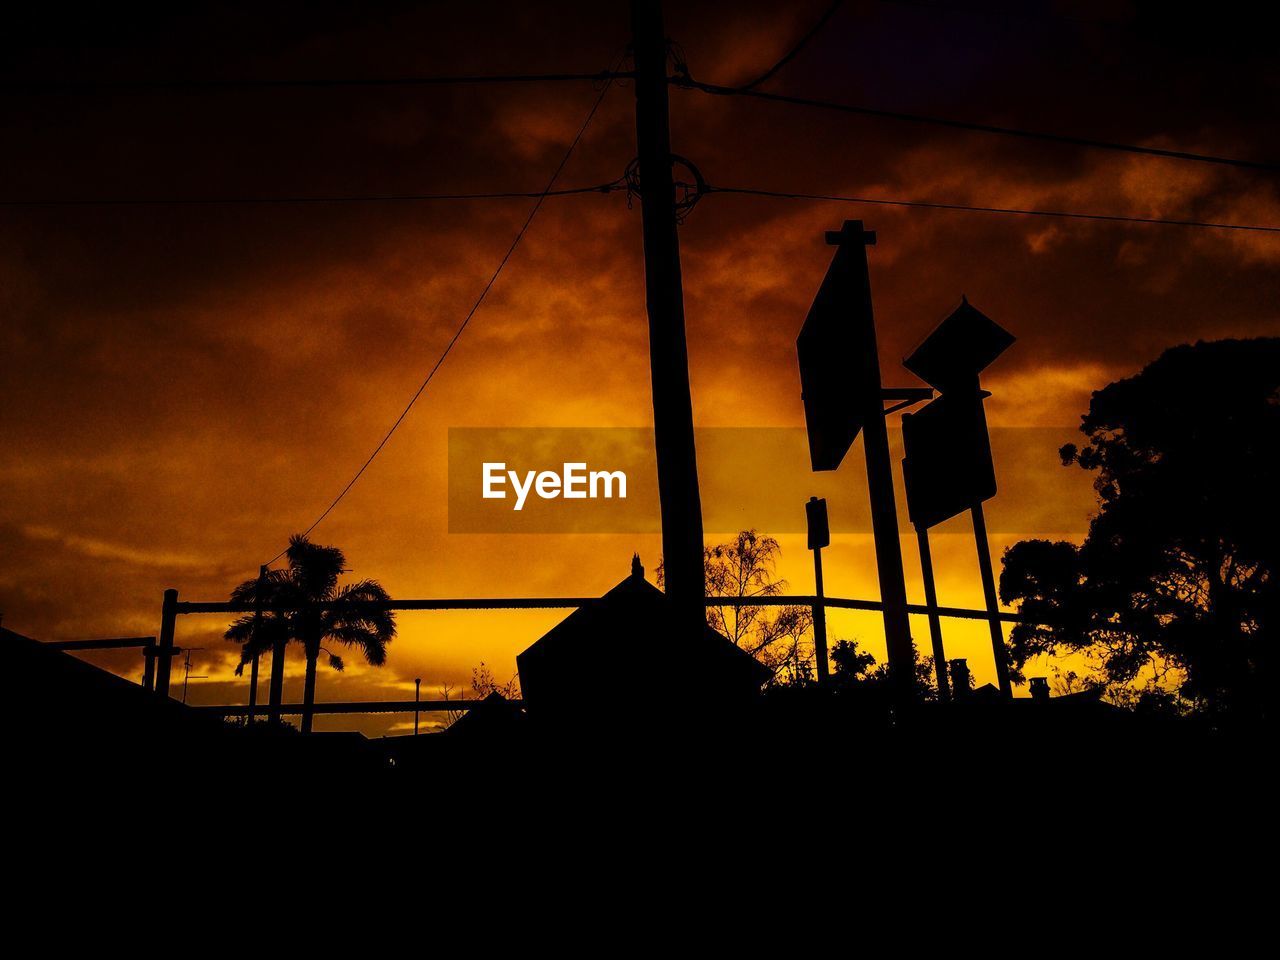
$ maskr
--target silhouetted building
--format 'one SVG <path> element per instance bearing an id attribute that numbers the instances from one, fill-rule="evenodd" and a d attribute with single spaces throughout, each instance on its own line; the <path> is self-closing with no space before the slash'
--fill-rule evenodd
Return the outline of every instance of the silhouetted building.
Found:
<path id="1" fill-rule="evenodd" d="M 361 733 L 340 733 L 301 738 L 289 730 L 249 729 L 227 725 L 219 716 L 159 695 L 74 656 L 7 629 L 0 629 L 0 648 L 13 680 L 0 700 L 0 723 L 13 744 L 0 768 L 16 779 L 42 783 L 162 782 L 172 789 L 175 775 L 197 777 L 204 781 L 297 783 L 295 778 L 306 775 L 332 780 L 376 772 L 381 761 Z"/>
<path id="2" fill-rule="evenodd" d="M 470 708 L 444 731 L 445 735 L 469 737 L 506 737 L 517 735 L 523 731 L 526 717 L 520 704 L 511 702 L 496 691 L 492 691 L 478 703 Z"/>
<path id="3" fill-rule="evenodd" d="M 531 718 L 537 722 L 608 718 L 611 724 L 643 726 L 663 721 L 687 720 L 701 713 L 722 711 L 751 701 L 771 674 L 767 669 L 721 634 L 706 626 L 692 634 L 678 625 L 665 594 L 646 580 L 638 556 L 633 558 L 631 574 L 597 601 L 579 608 L 516 657 L 524 702 Z"/>
<path id="4" fill-rule="evenodd" d="M 1046 702 L 1051 698 L 1051 694 L 1047 677 L 1032 677 L 1029 681 L 1029 686 L 1032 699 L 1041 702 Z"/>
<path id="5" fill-rule="evenodd" d="M 16 680 L 6 691 L 0 713 L 7 721 L 8 730 L 25 729 L 58 749 L 79 745 L 109 742 L 124 750 L 143 751 L 148 743 L 175 733 L 216 730 L 222 725 L 218 719 L 201 715 L 172 699 L 158 697 L 131 681 L 115 675 L 57 649 L 7 629 L 0 629 L 0 648 L 5 658 L 6 668 Z"/>

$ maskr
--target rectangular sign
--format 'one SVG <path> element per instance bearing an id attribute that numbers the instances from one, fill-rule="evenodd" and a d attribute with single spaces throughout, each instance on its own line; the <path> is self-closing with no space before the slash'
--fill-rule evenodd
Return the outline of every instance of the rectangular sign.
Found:
<path id="1" fill-rule="evenodd" d="M 901 420 L 904 452 L 903 473 L 909 518 L 914 526 L 928 528 L 968 510 L 974 505 L 996 496 L 996 482 L 991 448 L 981 394 L 943 395 Z"/>

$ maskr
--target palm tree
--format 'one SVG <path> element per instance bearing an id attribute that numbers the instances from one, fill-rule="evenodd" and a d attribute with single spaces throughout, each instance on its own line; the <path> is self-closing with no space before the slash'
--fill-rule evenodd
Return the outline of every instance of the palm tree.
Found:
<path id="1" fill-rule="evenodd" d="M 285 647 L 289 639 L 289 624 L 284 613 L 269 610 L 264 612 L 261 608 L 281 598 L 281 584 L 289 571 L 271 571 L 264 564 L 258 578 L 244 582 L 233 590 L 230 599 L 234 603 L 255 607 L 254 613 L 237 619 L 224 634 L 225 639 L 241 644 L 241 657 L 235 671 L 236 676 L 241 675 L 246 664 L 254 662 L 256 682 L 256 662 L 261 655 L 269 650 L 272 654 L 270 676 L 268 717 L 271 724 L 279 724 L 282 699 Z"/>
<path id="2" fill-rule="evenodd" d="M 394 614 L 385 607 L 390 597 L 377 581 L 365 580 L 340 586 L 338 581 L 345 568 L 345 557 L 339 548 L 312 544 L 304 535 L 294 535 L 286 552 L 288 569 L 268 572 L 235 588 L 231 600 L 249 605 L 259 602 L 270 611 L 259 610 L 238 619 L 226 632 L 225 638 L 241 644 L 241 660 L 237 673 L 256 655 L 272 650 L 272 666 L 269 717 L 279 719 L 285 645 L 292 639 L 302 644 L 307 662 L 301 732 L 311 733 L 319 654 L 327 653 L 332 668 L 343 670 L 343 660 L 323 647 L 326 640 L 357 648 L 371 665 L 380 666 L 386 661 L 386 647 L 396 634 Z"/>

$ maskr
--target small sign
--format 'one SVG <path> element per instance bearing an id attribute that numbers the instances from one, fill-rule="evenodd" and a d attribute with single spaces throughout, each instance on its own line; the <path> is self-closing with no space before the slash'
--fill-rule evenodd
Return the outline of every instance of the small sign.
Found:
<path id="1" fill-rule="evenodd" d="M 806 508 L 808 535 L 808 549 L 812 550 L 824 548 L 830 545 L 830 534 L 826 500 L 815 497 L 811 497 L 806 503 Z"/>

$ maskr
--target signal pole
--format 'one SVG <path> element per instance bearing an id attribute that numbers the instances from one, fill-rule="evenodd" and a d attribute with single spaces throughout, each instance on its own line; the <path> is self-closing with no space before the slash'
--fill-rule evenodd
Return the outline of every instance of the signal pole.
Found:
<path id="1" fill-rule="evenodd" d="M 674 605 L 677 617 L 692 629 L 701 629 L 705 621 L 705 588 L 702 517 L 697 472 L 670 140 L 666 41 L 660 0 L 631 0 L 635 76 L 637 152 L 641 202 L 654 423 L 666 590 Z"/>

